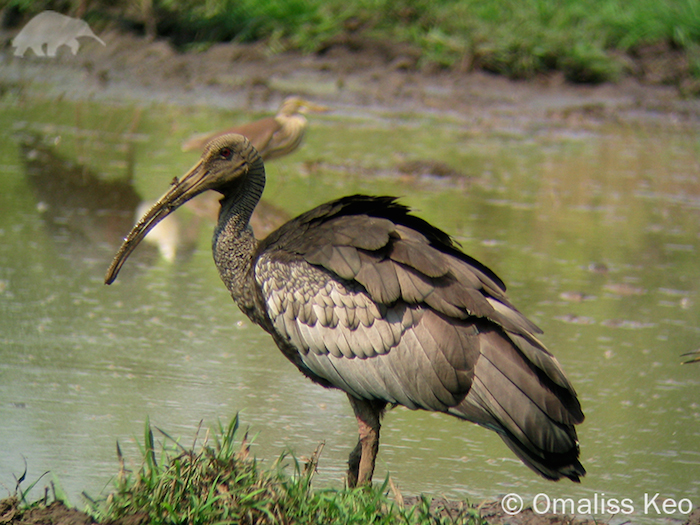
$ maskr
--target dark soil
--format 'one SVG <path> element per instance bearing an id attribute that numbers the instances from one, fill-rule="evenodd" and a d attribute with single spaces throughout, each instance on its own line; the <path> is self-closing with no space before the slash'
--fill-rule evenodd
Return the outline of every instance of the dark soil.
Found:
<path id="1" fill-rule="evenodd" d="M 0 525 L 93 525 L 98 523 L 85 513 L 69 507 L 58 501 L 45 505 L 39 504 L 30 509 L 23 509 L 15 496 L 0 501 Z M 478 507 L 480 515 L 491 525 L 599 525 L 604 522 L 587 518 L 551 514 L 539 515 L 528 508 L 515 515 L 509 515 L 504 513 L 499 502 L 487 502 Z M 464 503 L 439 499 L 434 499 L 431 503 L 431 510 L 435 513 L 445 517 L 451 517 L 460 516 L 464 510 Z M 148 521 L 148 516 L 141 514 L 133 514 L 114 521 L 102 522 L 102 525 L 145 525 Z M 700 525 L 700 508 L 693 513 L 683 525 Z M 406 498 L 405 505 L 414 505 L 419 503 L 418 498 Z"/>
<path id="2" fill-rule="evenodd" d="M 35 504 L 29 509 L 23 509 L 17 497 L 11 497 L 0 501 L 0 524 L 33 525 L 92 525 L 97 523 L 92 517 L 85 513 L 69 507 L 59 501 L 55 501 L 47 505 Z M 103 525 L 141 525 L 148 522 L 147 516 L 140 514 L 134 514 L 115 521 L 103 522 Z"/>
<path id="3" fill-rule="evenodd" d="M 82 512 L 67 507 L 63 504 L 59 502 L 54 502 L 46 506 L 42 505 L 38 505 L 30 510 L 22 510 L 18 498 L 12 497 L 0 501 L 0 523 L 5 524 L 25 524 L 29 525 L 34 524 L 75 525 L 89 525 L 95 523 L 90 516 Z"/>

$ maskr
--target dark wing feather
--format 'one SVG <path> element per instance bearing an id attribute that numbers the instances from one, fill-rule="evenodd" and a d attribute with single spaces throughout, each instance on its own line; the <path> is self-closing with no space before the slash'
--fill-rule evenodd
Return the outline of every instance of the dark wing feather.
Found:
<path id="1" fill-rule="evenodd" d="M 376 256 L 369 255 L 364 252 L 359 252 L 361 264 L 360 269 L 355 276 L 356 281 L 363 285 L 373 300 L 379 303 L 388 305 L 396 302 L 401 296 L 401 289 L 396 270 L 396 265 L 393 261 Z"/>
<path id="2" fill-rule="evenodd" d="M 527 340 L 536 350 L 526 357 L 547 374 L 553 374 L 556 382 L 565 388 L 571 388 L 558 367 L 550 364 L 550 356 L 534 335 L 541 331 L 512 306 L 505 294 L 505 287 L 500 279 L 488 268 L 461 252 L 447 234 L 409 213 L 408 209 L 389 197 L 352 196 L 327 203 L 300 216 L 273 233 L 260 244 L 258 255 L 283 264 L 293 260 L 303 261 L 315 267 L 323 268 L 344 280 L 358 282 L 376 304 L 390 306 L 399 301 L 430 308 L 447 317 L 466 320 L 472 317 L 489 319 L 516 337 Z M 368 316 L 360 308 L 351 315 L 366 325 Z"/>
<path id="3" fill-rule="evenodd" d="M 556 360 L 536 337 L 540 330 L 511 305 L 501 280 L 488 268 L 461 252 L 448 235 L 415 216 L 392 198 L 355 196 L 327 203 L 295 219 L 272 234 L 259 245 L 254 275 L 262 290 L 261 302 L 266 306 L 273 333 L 286 355 L 299 352 L 294 361 L 304 373 L 325 385 L 337 387 L 358 398 L 378 399 L 415 408 L 445 411 L 496 430 L 523 461 L 546 477 L 568 476 L 575 480 L 584 472 L 579 462 L 574 426 L 584 419 L 576 395 Z"/>
<path id="4" fill-rule="evenodd" d="M 484 328 L 481 333 L 480 346 L 481 356 L 476 365 L 474 372 L 475 378 L 469 393 L 459 405 L 449 410 L 453 415 L 470 420 L 497 431 L 506 443 L 526 465 L 547 478 L 556 480 L 565 475 L 576 482 L 586 472 L 578 460 L 579 451 L 574 425 L 582 422 L 584 417 L 574 392 L 560 387 L 524 357 L 512 343 L 496 330 Z M 558 367 L 557 361 L 552 358 L 552 365 Z"/>
<path id="5" fill-rule="evenodd" d="M 409 239 L 399 238 L 391 243 L 391 249 L 390 258 L 395 262 L 404 264 L 404 265 L 414 269 L 421 274 L 431 278 L 441 277 L 447 274 L 450 268 L 448 260 L 444 257 L 443 253 L 432 247 L 426 242 L 420 243 Z"/>

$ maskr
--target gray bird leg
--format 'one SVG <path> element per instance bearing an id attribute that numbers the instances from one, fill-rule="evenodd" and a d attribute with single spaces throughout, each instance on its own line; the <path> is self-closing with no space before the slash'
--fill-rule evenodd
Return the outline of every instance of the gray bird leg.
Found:
<path id="1" fill-rule="evenodd" d="M 359 429 L 359 441 L 351 453 L 348 462 L 348 487 L 353 488 L 359 485 L 370 485 L 372 478 L 379 446 L 380 418 L 386 404 L 382 402 L 375 402 L 358 399 L 348 394 L 349 399 L 357 420 Z"/>

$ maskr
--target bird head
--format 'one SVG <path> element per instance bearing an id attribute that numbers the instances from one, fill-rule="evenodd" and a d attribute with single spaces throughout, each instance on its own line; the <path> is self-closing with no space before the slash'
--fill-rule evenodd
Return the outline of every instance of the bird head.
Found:
<path id="1" fill-rule="evenodd" d="M 194 197 L 208 190 L 213 190 L 228 195 L 235 194 L 251 171 L 263 170 L 262 159 L 248 139 L 241 135 L 228 134 L 213 139 L 207 144 L 199 161 L 180 179 L 174 178 L 168 191 L 144 214 L 124 240 L 105 276 L 105 283 L 110 284 L 115 280 L 121 267 L 129 256 L 152 228 L 175 210 Z"/>

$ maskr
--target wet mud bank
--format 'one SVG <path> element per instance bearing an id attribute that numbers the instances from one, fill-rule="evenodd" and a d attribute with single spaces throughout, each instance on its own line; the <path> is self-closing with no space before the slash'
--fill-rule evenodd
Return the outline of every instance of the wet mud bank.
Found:
<path id="1" fill-rule="evenodd" d="M 66 46 L 59 48 L 58 57 L 37 57 L 30 51 L 23 57 L 13 57 L 11 44 L 13 33 L 0 33 L 0 65 L 4 71 L 0 85 L 3 92 L 20 91 L 32 85 L 46 96 L 150 102 L 154 101 L 228 108 L 273 109 L 285 95 L 294 94 L 325 102 L 342 111 L 375 111 L 392 113 L 447 114 L 474 124 L 487 131 L 503 126 L 530 124 L 567 127 L 608 122 L 635 122 L 665 125 L 697 124 L 700 120 L 700 100 L 680 96 L 676 87 L 643 84 L 630 77 L 615 84 L 579 85 L 567 83 L 557 74 L 528 81 L 514 81 L 480 72 L 445 71 L 419 67 L 415 50 L 407 46 L 373 41 L 348 42 L 340 40 L 319 54 L 305 55 L 289 52 L 273 54 L 262 44 L 217 44 L 202 52 L 179 53 L 165 41 L 149 41 L 134 35 L 112 31 L 100 35 L 106 46 L 84 38 L 78 53 L 74 57 Z"/>

